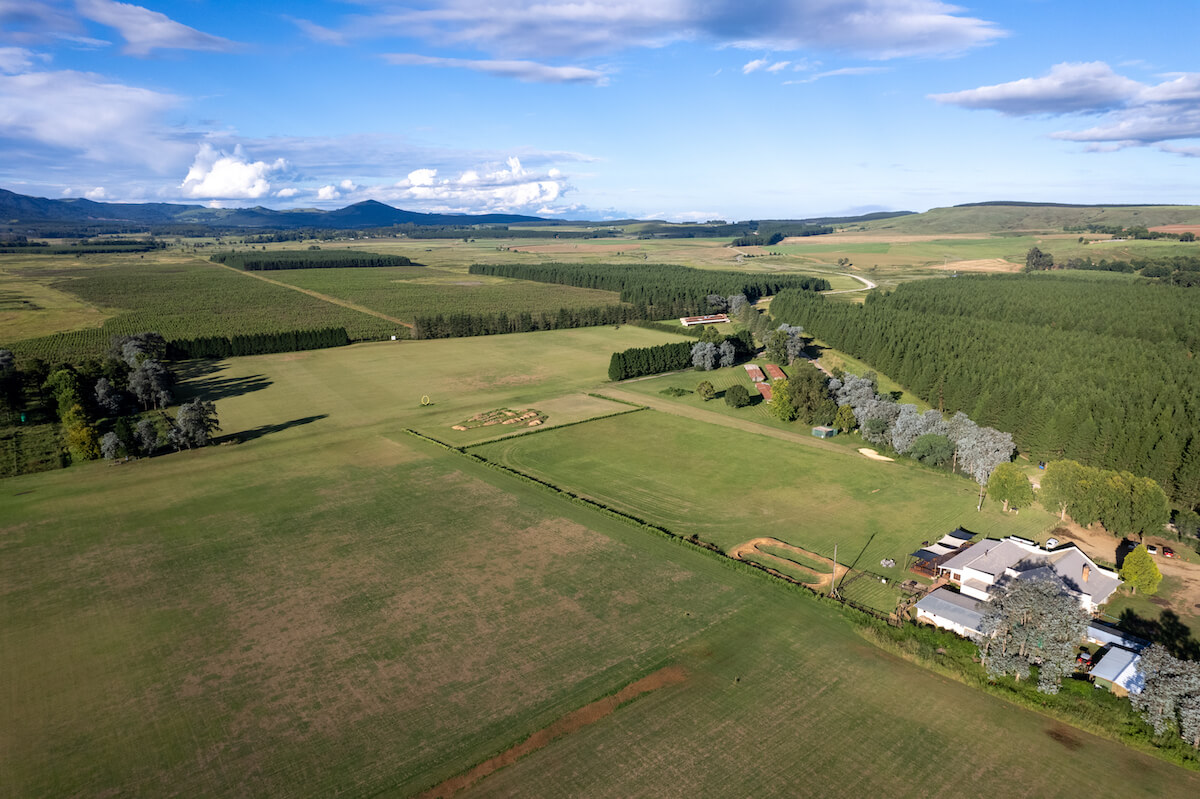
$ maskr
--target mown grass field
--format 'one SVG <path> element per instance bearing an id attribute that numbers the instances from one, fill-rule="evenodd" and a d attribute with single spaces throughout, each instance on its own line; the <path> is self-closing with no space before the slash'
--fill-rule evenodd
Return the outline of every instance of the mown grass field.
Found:
<path id="1" fill-rule="evenodd" d="M 473 452 L 688 536 L 694 534 L 727 550 L 754 537 L 771 536 L 830 558 L 838 545 L 838 562 L 903 580 L 906 555 L 961 525 L 974 532 L 999 537 L 1011 534 L 1039 538 L 1055 518 L 1036 507 L 1005 515 L 991 502 L 976 512 L 978 486 L 966 479 L 932 471 L 902 459 L 890 464 L 870 461 L 852 450 L 824 450 L 752 435 L 660 412 L 648 411 L 473 448 Z M 896 560 L 896 568 L 879 565 L 884 558 Z"/>
<path id="2" fill-rule="evenodd" d="M 401 432 L 481 409 L 532 405 L 594 386 L 612 350 L 665 339 L 662 333 L 624 327 L 443 341 L 392 343 L 238 359 L 194 368 L 184 391 L 215 397 L 224 432 L 245 442 L 113 466 L 95 463 L 0 482 L 0 673 L 5 674 L 0 742 L 0 795 L 404 796 L 419 792 L 524 739 L 565 714 L 665 665 L 682 667 L 685 681 L 648 694 L 480 782 L 468 795 L 796 795 L 818 785 L 829 796 L 962 794 L 962 785 L 1012 781 L 1034 795 L 1073 794 L 1101 762 L 1109 775 L 1088 790 L 1098 796 L 1193 795 L 1200 777 L 1021 710 L 899 660 L 863 641 L 842 614 L 776 583 L 608 517 Z M 580 460 L 621 457 L 632 476 L 658 460 L 715 447 L 732 461 L 697 469 L 675 467 L 677 502 L 696 501 L 685 474 L 705 485 L 759 458 L 775 463 L 791 489 L 772 493 L 775 513 L 788 493 L 819 510 L 832 494 L 895 480 L 931 505 L 916 479 L 830 454 L 773 451 L 769 441 L 695 424 L 637 424 L 659 414 L 644 411 L 481 447 L 554 442 L 561 452 L 553 479 L 565 483 Z M 729 482 L 708 503 L 718 514 L 760 507 L 762 493 L 721 507 Z M 961 748 L 964 728 L 979 745 L 968 758 L 944 756 Z M 615 478 L 594 470 L 598 486 L 612 491 Z M 891 503 L 893 521 L 909 506 Z"/>

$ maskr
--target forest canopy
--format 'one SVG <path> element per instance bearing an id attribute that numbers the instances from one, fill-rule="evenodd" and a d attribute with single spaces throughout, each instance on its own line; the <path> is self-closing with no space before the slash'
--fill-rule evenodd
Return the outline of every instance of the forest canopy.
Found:
<path id="1" fill-rule="evenodd" d="M 894 292 L 872 293 L 863 306 L 833 302 L 806 292 L 783 292 L 772 301 L 771 314 L 781 321 L 800 325 L 826 343 L 868 362 L 944 412 L 963 411 L 978 422 L 1011 432 L 1020 450 L 1042 460 L 1069 458 L 1085 464 L 1152 477 L 1176 503 L 1188 508 L 1200 504 L 1200 366 L 1195 357 L 1200 346 L 1200 306 L 1189 290 L 1164 284 L 1115 282 L 1045 274 L 966 277 L 901 284 Z"/>

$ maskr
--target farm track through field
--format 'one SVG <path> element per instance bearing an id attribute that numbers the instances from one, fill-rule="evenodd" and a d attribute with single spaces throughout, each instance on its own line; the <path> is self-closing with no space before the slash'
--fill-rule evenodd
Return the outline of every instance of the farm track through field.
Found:
<path id="1" fill-rule="evenodd" d="M 549 726 L 535 733 L 524 741 L 474 767 L 465 773 L 451 778 L 420 795 L 420 799 L 432 799 L 449 797 L 481 780 L 494 772 L 547 745 L 556 739 L 577 731 L 608 716 L 619 707 L 647 693 L 682 682 L 688 677 L 686 671 L 680 666 L 666 666 L 626 686 L 614 694 L 595 701 L 564 716 Z"/>
<path id="2" fill-rule="evenodd" d="M 219 265 L 238 274 L 258 279 L 271 284 L 308 295 L 316 299 L 379 318 L 411 329 L 415 328 L 413 324 L 351 302 L 337 298 L 312 290 L 299 287 L 271 279 L 255 272 L 242 270 L 223 264 Z"/>
<path id="3" fill-rule="evenodd" d="M 620 399 L 644 405 L 652 409 L 698 421 L 710 423 L 821 449 L 845 455 L 858 453 L 805 434 L 795 433 L 766 426 L 753 421 L 740 419 L 666 400 L 661 400 L 655 397 L 627 392 L 605 385 L 602 390 L 608 395 Z"/>

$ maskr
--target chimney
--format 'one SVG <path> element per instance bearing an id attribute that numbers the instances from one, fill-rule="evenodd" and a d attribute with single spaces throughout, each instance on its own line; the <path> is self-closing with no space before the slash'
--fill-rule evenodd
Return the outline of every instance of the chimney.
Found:
<path id="1" fill-rule="evenodd" d="M 1089 565 L 1085 563 L 1082 567 L 1082 579 L 1084 583 L 1088 582 L 1089 575 L 1090 569 Z"/>

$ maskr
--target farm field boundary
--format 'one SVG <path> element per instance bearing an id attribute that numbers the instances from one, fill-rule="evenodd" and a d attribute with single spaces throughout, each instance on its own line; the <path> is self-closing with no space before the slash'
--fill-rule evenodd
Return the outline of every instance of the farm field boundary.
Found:
<path id="1" fill-rule="evenodd" d="M 471 459 L 488 467 L 541 487 L 573 502 L 685 546 L 717 556 L 720 562 L 734 568 L 744 568 L 776 584 L 801 589 L 809 596 L 816 599 L 827 599 L 836 604 L 846 606 L 883 620 L 888 618 L 887 614 L 853 603 L 849 603 L 823 595 L 814 586 L 783 574 L 757 562 L 736 557 L 710 542 L 702 541 L 695 535 L 684 536 L 675 531 L 560 487 L 550 482 L 469 451 L 464 447 L 458 447 L 412 429 L 405 428 L 405 433 Z M 838 564 L 839 569 L 848 569 Z M 816 558 L 826 559 L 814 554 Z M 480 442 L 490 444 L 497 442 Z"/>
<path id="2" fill-rule="evenodd" d="M 700 409 L 693 408 L 671 401 L 624 391 L 613 388 L 608 388 L 609 393 L 615 398 L 633 402 L 639 401 L 652 409 L 673 415 L 749 432 L 844 455 L 848 452 L 845 448 L 813 437 L 809 435 L 772 428 L 755 422 Z M 656 375 L 644 379 L 664 376 Z"/>
<path id="3" fill-rule="evenodd" d="M 369 308 L 308 289 L 303 288 L 269 278 L 256 271 L 245 271 L 221 263 L 220 266 L 235 273 L 255 278 L 262 281 L 310 296 L 316 299 L 375 317 L 404 327 L 411 330 L 414 326 L 410 323 Z"/>

